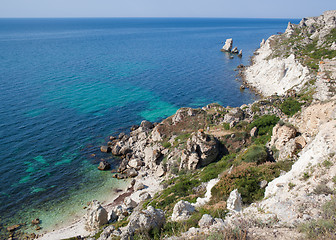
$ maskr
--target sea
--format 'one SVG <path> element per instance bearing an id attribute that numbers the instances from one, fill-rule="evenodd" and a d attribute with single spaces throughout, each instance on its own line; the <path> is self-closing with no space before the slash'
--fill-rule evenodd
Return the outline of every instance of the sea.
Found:
<path id="1" fill-rule="evenodd" d="M 249 90 L 240 91 L 241 80 L 237 80 L 235 68 L 240 64 L 247 65 L 262 39 L 284 31 L 289 21 L 297 23 L 297 19 L 238 19 L 176 18 L 88 18 L 70 19 L 0 19 L 0 204 L 0 238 L 10 224 L 27 223 L 23 230 L 31 231 L 29 222 L 36 217 L 42 220 L 42 230 L 51 230 L 81 215 L 87 202 L 94 199 L 103 201 L 116 195 L 116 189 L 126 186 L 127 181 L 113 179 L 110 171 L 98 171 L 97 167 L 102 158 L 116 167 L 120 159 L 99 152 L 100 146 L 105 143 L 110 135 L 117 135 L 143 120 L 158 121 L 173 114 L 181 107 L 197 108 L 216 102 L 225 106 L 237 106 L 250 103 L 259 97 Z M 227 38 L 233 38 L 233 45 L 243 50 L 242 58 L 219 51 Z"/>

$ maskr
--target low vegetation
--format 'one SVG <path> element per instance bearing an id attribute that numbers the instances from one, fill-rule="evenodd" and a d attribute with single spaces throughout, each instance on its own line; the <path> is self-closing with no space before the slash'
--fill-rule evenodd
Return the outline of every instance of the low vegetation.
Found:
<path id="1" fill-rule="evenodd" d="M 299 226 L 299 230 L 304 233 L 305 233 L 308 238 L 311 239 L 335 239 L 336 237 L 336 199 L 332 197 L 332 200 L 323 205 L 321 218 L 312 220 L 308 223 L 302 224 Z"/>
<path id="2" fill-rule="evenodd" d="M 291 97 L 289 98 L 288 98 L 281 104 L 280 108 L 282 112 L 289 116 L 293 116 L 296 113 L 301 110 L 301 103 L 300 103 L 295 99 Z"/>

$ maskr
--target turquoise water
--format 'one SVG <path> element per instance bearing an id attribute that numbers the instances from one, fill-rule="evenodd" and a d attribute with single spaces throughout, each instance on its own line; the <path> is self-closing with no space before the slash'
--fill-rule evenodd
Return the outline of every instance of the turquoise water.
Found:
<path id="1" fill-rule="evenodd" d="M 236 106 L 253 101 L 255 95 L 249 91 L 239 92 L 240 82 L 235 80 L 235 67 L 240 64 L 248 64 L 249 57 L 258 46 L 261 40 L 279 31 L 284 31 L 289 20 L 285 19 L 135 19 L 0 19 L 0 162 L 0 203 L 1 227 L 39 217 L 45 228 L 71 212 L 68 206 L 72 206 L 72 210 L 81 208 L 88 201 L 94 198 L 103 199 L 114 194 L 113 188 L 125 183 L 111 179 L 110 172 L 101 172 L 96 169 L 100 159 L 107 159 L 115 166 L 119 160 L 99 153 L 99 147 L 108 135 L 127 130 L 132 124 L 138 124 L 144 119 L 156 121 L 173 114 L 182 106 L 199 107 L 215 102 L 225 105 Z M 230 59 L 227 55 L 219 51 L 226 38 L 233 38 L 235 46 L 243 50 L 243 58 Z"/>

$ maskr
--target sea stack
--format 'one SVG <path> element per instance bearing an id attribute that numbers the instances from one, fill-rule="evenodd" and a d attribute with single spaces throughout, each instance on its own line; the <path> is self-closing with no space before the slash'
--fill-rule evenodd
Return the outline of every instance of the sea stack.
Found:
<path id="1" fill-rule="evenodd" d="M 225 44 L 222 48 L 221 51 L 224 52 L 231 52 L 233 41 L 233 40 L 231 37 L 230 39 L 226 39 Z"/>

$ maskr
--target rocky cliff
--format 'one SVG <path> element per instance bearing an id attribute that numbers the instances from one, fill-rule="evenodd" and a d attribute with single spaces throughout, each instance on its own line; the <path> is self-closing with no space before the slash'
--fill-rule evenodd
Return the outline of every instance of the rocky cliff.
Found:
<path id="1" fill-rule="evenodd" d="M 290 88 L 298 92 L 310 85 L 318 90 L 315 99 L 326 100 L 334 93 L 335 74 L 336 40 L 336 10 L 332 11 L 327 11 L 318 17 L 305 18 L 297 25 L 289 23 L 287 28 L 284 34 L 274 35 L 265 41 L 262 41 L 259 48 L 252 59 L 253 64 L 246 69 L 245 73 L 246 81 L 254 87 L 265 96 L 269 96 L 276 93 L 280 95 L 285 94 Z"/>

